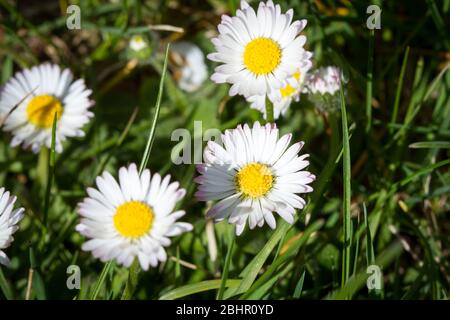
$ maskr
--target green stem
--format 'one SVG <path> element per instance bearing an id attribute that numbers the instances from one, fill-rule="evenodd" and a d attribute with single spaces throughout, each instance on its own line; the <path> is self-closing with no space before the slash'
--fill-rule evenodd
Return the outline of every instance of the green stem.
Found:
<path id="1" fill-rule="evenodd" d="M 347 119 L 345 102 L 342 85 L 341 87 L 340 94 L 341 98 L 342 128 L 343 152 L 343 177 L 344 185 L 343 214 L 343 230 L 344 240 L 343 238 L 344 245 L 342 259 L 342 288 L 346 284 L 350 274 L 350 266 L 351 246 L 352 236 L 351 213 L 350 209 L 351 203 L 351 165 L 350 150 Z"/>
<path id="2" fill-rule="evenodd" d="M 274 121 L 274 111 L 272 102 L 268 99 L 266 97 L 266 104 L 265 102 L 266 110 L 266 115 L 267 123 L 273 123 Z"/>

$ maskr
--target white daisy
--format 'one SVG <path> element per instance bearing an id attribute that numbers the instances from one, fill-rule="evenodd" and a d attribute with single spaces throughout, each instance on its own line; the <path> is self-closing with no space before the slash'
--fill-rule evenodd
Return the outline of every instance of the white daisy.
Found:
<path id="1" fill-rule="evenodd" d="M 236 224 L 236 234 L 241 234 L 248 220 L 250 229 L 263 225 L 265 220 L 273 230 L 276 226 L 276 222 L 272 212 L 277 213 L 289 223 L 293 223 L 294 219 L 295 209 L 302 209 L 306 202 L 296 193 L 307 193 L 313 190 L 308 184 L 315 180 L 315 176 L 309 172 L 302 170 L 309 165 L 308 154 L 298 156 L 299 152 L 303 146 L 303 142 L 296 143 L 288 148 L 293 134 L 287 134 L 279 138 L 279 132 L 274 124 L 266 124 L 263 128 L 257 121 L 251 129 L 248 125 L 240 126 L 232 130 L 226 130 L 222 137 L 223 147 L 213 141 L 209 141 L 204 152 L 205 163 L 197 166 L 197 170 L 201 175 L 194 180 L 200 185 L 196 194 L 200 201 L 220 200 L 207 213 L 208 217 L 213 218 L 218 221 L 228 218 L 229 223 Z"/>
<path id="2" fill-rule="evenodd" d="M 139 51 L 149 46 L 147 44 L 146 42 L 141 35 L 134 35 L 131 39 L 129 43 L 129 47 L 134 51 Z"/>
<path id="3" fill-rule="evenodd" d="M 2 250 L 10 246 L 14 239 L 12 235 L 19 229 L 18 224 L 24 216 L 24 209 L 22 208 L 17 209 L 13 210 L 14 205 L 16 200 L 16 196 L 10 196 L 10 192 L 5 192 L 5 188 L 0 188 L 0 264 L 9 265 L 9 260 L 5 253 Z"/>
<path id="4" fill-rule="evenodd" d="M 51 139 L 52 125 L 55 113 L 57 114 L 56 147 L 57 152 L 62 152 L 62 143 L 68 137 L 79 137 L 85 135 L 81 129 L 93 115 L 88 109 L 95 104 L 89 98 L 92 91 L 87 89 L 83 79 L 74 80 L 72 73 L 68 68 L 63 70 L 57 65 L 45 63 L 17 73 L 6 83 L 0 93 L 0 118 L 7 117 L 3 127 L 5 131 L 11 132 L 13 136 L 11 143 L 13 147 L 23 144 L 24 149 L 30 146 L 36 154 L 42 145 L 51 147 Z M 28 95 L 12 113 L 8 115 L 15 105 Z"/>
<path id="5" fill-rule="evenodd" d="M 149 265 L 156 267 L 159 261 L 166 261 L 167 255 L 163 247 L 169 246 L 171 242 L 169 238 L 193 229 L 192 224 L 181 222 L 175 222 L 184 215 L 185 211 L 173 211 L 177 202 L 185 196 L 185 190 L 179 188 L 179 182 L 170 182 L 170 174 L 163 178 L 156 172 L 152 177 L 149 170 L 144 170 L 140 177 L 135 164 L 131 164 L 128 168 L 124 167 L 119 169 L 119 183 L 107 171 L 96 179 L 98 189 L 87 188 L 88 196 L 79 206 L 78 211 L 82 221 L 77 225 L 76 230 L 90 239 L 81 248 L 86 251 L 91 251 L 94 256 L 104 262 L 114 259 L 123 266 L 129 267 L 137 256 L 142 269 L 148 270 Z"/>
<path id="6" fill-rule="evenodd" d="M 306 37 L 298 34 L 306 27 L 306 20 L 292 22 L 293 16 L 293 9 L 289 10 L 285 13 L 281 13 L 281 8 L 270 0 L 265 3 L 260 1 L 258 11 L 250 7 L 246 1 L 241 1 L 241 8 L 236 12 L 236 16 L 231 17 L 223 15 L 222 20 L 218 27 L 219 37 L 211 39 L 217 51 L 208 55 L 209 60 L 223 63 L 217 67 L 211 79 L 217 83 L 232 83 L 229 94 L 233 96 L 240 93 L 246 97 L 254 95 L 266 95 L 271 88 L 280 89 L 285 85 L 285 81 L 294 70 L 298 70 L 302 64 L 302 55 L 298 55 L 306 41 Z"/>
<path id="7" fill-rule="evenodd" d="M 341 70 L 335 66 L 328 66 L 326 67 L 322 67 L 314 71 L 308 75 L 306 82 L 307 90 L 313 94 L 318 93 L 322 95 L 328 94 L 333 95 L 340 90 L 340 84 L 343 79 L 343 75 Z"/>
<path id="8" fill-rule="evenodd" d="M 172 55 L 172 59 L 177 68 L 174 73 L 174 77 L 181 89 L 190 92 L 197 91 L 208 76 L 207 67 L 204 60 L 204 55 L 200 48 L 192 43 L 181 41 L 171 45 Z"/>
<path id="9" fill-rule="evenodd" d="M 312 53 L 308 51 L 302 50 L 303 59 L 301 67 L 287 79 L 285 86 L 280 89 L 270 89 L 267 96 L 273 105 L 274 119 L 278 119 L 280 115 L 284 115 L 293 101 L 299 101 L 301 92 L 305 92 L 304 87 L 306 77 L 308 72 L 312 65 L 311 59 Z M 266 96 L 262 95 L 255 95 L 247 98 L 247 101 L 250 103 L 252 108 L 256 109 L 263 113 L 265 118 L 267 117 L 266 110 Z"/>

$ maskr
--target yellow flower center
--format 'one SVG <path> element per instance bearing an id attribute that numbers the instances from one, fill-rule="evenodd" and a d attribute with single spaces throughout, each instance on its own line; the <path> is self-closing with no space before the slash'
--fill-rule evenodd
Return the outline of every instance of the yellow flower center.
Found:
<path id="1" fill-rule="evenodd" d="M 279 64 L 281 60 L 281 48 L 276 42 L 269 38 L 256 38 L 248 43 L 245 47 L 243 57 L 244 63 L 248 70 L 252 72 L 257 75 L 265 75 L 271 73 Z"/>
<path id="2" fill-rule="evenodd" d="M 56 98 L 50 95 L 39 95 L 32 98 L 28 105 L 26 110 L 29 123 L 30 122 L 40 128 L 49 128 L 52 126 L 55 113 L 57 114 L 57 120 L 59 120 L 63 112 L 63 108 L 60 101 Z"/>
<path id="3" fill-rule="evenodd" d="M 285 87 L 280 89 L 281 96 L 284 98 L 291 96 L 291 95 L 297 90 L 290 85 L 288 83 Z"/>
<path id="4" fill-rule="evenodd" d="M 281 96 L 284 98 L 288 97 L 295 93 L 296 89 L 291 86 L 292 85 L 287 84 L 285 87 L 280 89 Z M 292 75 L 297 81 L 300 79 L 300 71 L 298 71 Z"/>
<path id="5" fill-rule="evenodd" d="M 139 35 L 137 35 L 133 37 L 133 41 L 135 41 L 135 42 L 140 44 L 141 43 L 143 42 L 143 38 Z"/>
<path id="6" fill-rule="evenodd" d="M 265 195 L 272 188 L 274 179 L 271 171 L 268 166 L 258 163 L 252 163 L 247 165 L 240 169 L 235 178 L 236 185 L 239 191 L 242 192 L 245 197 L 257 198 Z"/>
<path id="7" fill-rule="evenodd" d="M 301 75 L 300 71 L 298 71 L 294 73 L 293 76 L 297 81 L 299 80 Z"/>
<path id="8" fill-rule="evenodd" d="M 150 206 L 138 201 L 131 201 L 123 204 L 118 207 L 115 214 L 113 218 L 115 228 L 123 237 L 137 238 L 141 237 L 149 231 L 152 225 L 154 217 L 154 213 Z"/>

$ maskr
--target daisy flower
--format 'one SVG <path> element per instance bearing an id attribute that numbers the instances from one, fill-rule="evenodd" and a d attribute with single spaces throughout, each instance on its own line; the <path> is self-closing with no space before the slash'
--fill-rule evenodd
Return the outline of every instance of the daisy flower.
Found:
<path id="1" fill-rule="evenodd" d="M 305 92 L 304 88 L 305 80 L 308 72 L 312 65 L 311 59 L 312 53 L 308 51 L 302 50 L 303 59 L 302 66 L 294 73 L 289 77 L 287 79 L 285 86 L 280 89 L 270 89 L 267 96 L 273 105 L 274 115 L 274 119 L 278 119 L 280 115 L 284 115 L 293 101 L 299 102 L 300 98 L 300 93 Z M 258 110 L 263 113 L 265 119 L 267 117 L 266 112 L 266 96 L 256 95 L 247 98 L 247 100 L 251 105 L 251 107 Z"/>
<path id="2" fill-rule="evenodd" d="M 12 235 L 18 230 L 18 224 L 24 216 L 24 208 L 14 209 L 13 208 L 16 201 L 16 196 L 10 196 L 10 192 L 5 192 L 5 188 L 0 188 L 0 264 L 9 265 L 9 260 L 5 253 L 2 250 L 10 246 L 14 239 Z"/>
<path id="3" fill-rule="evenodd" d="M 318 93 L 322 95 L 328 94 L 333 95 L 340 90 L 340 86 L 343 76 L 342 71 L 338 67 L 334 66 L 328 66 L 326 67 L 322 67 L 316 70 L 309 75 L 306 84 L 308 91 L 314 94 Z"/>
<path id="4" fill-rule="evenodd" d="M 207 216 L 218 221 L 228 218 L 229 223 L 236 224 L 236 234 L 241 235 L 248 220 L 250 229 L 263 226 L 265 221 L 273 229 L 277 226 L 273 213 L 277 213 L 286 221 L 292 224 L 294 220 L 295 209 L 302 209 L 306 203 L 297 193 L 307 193 L 313 190 L 308 184 L 315 180 L 315 176 L 309 172 L 302 170 L 309 165 L 308 154 L 298 156 L 303 145 L 302 141 L 288 147 L 293 134 L 287 134 L 279 138 L 279 131 L 273 123 L 262 126 L 257 121 L 251 129 L 248 125 L 239 126 L 235 129 L 225 131 L 222 137 L 223 147 L 213 141 L 209 141 L 204 152 L 205 163 L 197 166 L 197 170 L 201 174 L 195 180 L 199 185 L 196 196 L 200 201 L 220 200 L 208 211 Z"/>
<path id="5" fill-rule="evenodd" d="M 207 68 L 204 59 L 204 55 L 200 48 L 192 43 L 181 41 L 171 45 L 171 57 L 176 67 L 174 74 L 174 77 L 181 89 L 188 92 L 197 91 L 208 76 Z"/>
<path id="6" fill-rule="evenodd" d="M 218 27 L 219 37 L 212 39 L 216 52 L 209 54 L 208 59 L 221 63 L 210 78 L 217 83 L 231 83 L 229 94 L 233 96 L 239 94 L 246 97 L 254 95 L 266 95 L 271 88 L 280 89 L 286 84 L 285 79 L 302 66 L 302 55 L 298 55 L 306 41 L 306 37 L 298 34 L 306 27 L 306 20 L 293 21 L 293 9 L 289 10 L 285 13 L 281 13 L 281 8 L 270 0 L 265 3 L 260 2 L 257 12 L 245 1 L 241 1 L 241 6 L 233 17 L 223 15 L 221 22 Z"/>
<path id="7" fill-rule="evenodd" d="M 75 229 L 90 239 L 81 247 L 85 251 L 91 251 L 94 256 L 104 262 L 114 259 L 120 264 L 126 267 L 130 266 L 136 256 L 143 270 L 148 270 L 149 265 L 156 267 L 159 261 L 164 262 L 168 258 L 164 247 L 169 246 L 171 242 L 169 238 L 191 230 L 193 228 L 191 224 L 182 222 L 175 222 L 184 215 L 184 211 L 173 211 L 177 202 L 183 198 L 186 190 L 179 188 L 179 182 L 170 182 L 170 174 L 163 178 L 156 172 L 152 177 L 148 168 L 139 176 L 136 165 L 132 163 L 128 168 L 124 167 L 120 168 L 118 183 L 107 171 L 96 179 L 98 189 L 88 188 L 87 192 L 89 196 L 78 206 L 78 212 L 82 219 Z"/>
<path id="8" fill-rule="evenodd" d="M 148 46 L 146 42 L 141 35 L 134 35 L 131 39 L 129 45 L 130 49 L 131 49 L 134 51 L 139 51 L 143 49 L 148 47 Z"/>
<path id="9" fill-rule="evenodd" d="M 63 70 L 57 65 L 45 63 L 17 73 L 6 83 L 0 93 L 0 119 L 7 116 L 2 130 L 11 132 L 13 136 L 11 143 L 13 147 L 23 144 L 24 149 L 31 146 L 33 152 L 37 153 L 42 145 L 51 147 L 52 126 L 55 113 L 57 118 L 56 139 L 56 152 L 62 152 L 62 143 L 68 137 L 80 137 L 85 135 L 81 129 L 94 115 L 88 110 L 94 103 L 89 98 L 92 91 L 87 89 L 83 79 L 75 80 L 69 68 Z M 9 113 L 20 100 L 23 100 L 14 111 Z"/>

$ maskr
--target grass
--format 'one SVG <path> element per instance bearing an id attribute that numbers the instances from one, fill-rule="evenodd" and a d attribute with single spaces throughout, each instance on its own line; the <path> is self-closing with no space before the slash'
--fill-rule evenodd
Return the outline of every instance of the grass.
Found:
<path id="1" fill-rule="evenodd" d="M 293 226 L 277 218 L 277 228 L 273 231 L 267 226 L 230 237 L 231 227 L 224 222 L 218 223 L 207 233 L 205 214 L 208 205 L 195 200 L 195 164 L 174 164 L 170 159 L 179 142 L 172 139 L 174 130 L 185 127 L 190 133 L 191 158 L 202 155 L 205 130 L 235 128 L 239 123 L 265 122 L 260 112 L 250 109 L 242 97 L 228 97 L 228 85 L 218 85 L 207 79 L 196 92 L 188 93 L 180 89 L 169 45 L 181 39 L 195 42 L 205 54 L 213 51 L 211 39 L 221 15 L 239 6 L 239 1 L 197 1 L 195 6 L 182 1 L 80 1 L 83 30 L 66 30 L 63 0 L 45 8 L 30 2 L 25 9 L 18 1 L 0 1 L 4 46 L 0 48 L 0 79 L 2 85 L 18 70 L 48 60 L 70 68 L 77 77 L 83 77 L 93 92 L 95 118 L 84 128 L 86 137 L 66 140 L 62 154 L 54 153 L 55 145 L 40 156 L 18 147 L 10 148 L 11 134 L 0 131 L 0 185 L 15 194 L 27 213 L 11 246 L 4 250 L 11 260 L 10 267 L 0 266 L 0 299 L 383 299 L 448 299 L 450 288 L 450 222 L 449 218 L 450 144 L 450 83 L 448 41 L 445 34 L 450 1 L 382 1 L 381 30 L 368 30 L 365 26 L 369 1 L 279 0 L 283 10 L 293 7 L 296 18 L 308 18 L 306 47 L 314 53 L 314 67 L 336 64 L 343 70 L 348 81 L 343 87 L 334 109 L 318 109 L 307 95 L 291 105 L 286 115 L 274 121 L 272 104 L 267 103 L 267 122 L 276 122 L 282 134 L 292 132 L 294 141 L 305 141 L 304 152 L 310 154 L 310 169 L 317 177 L 304 209 L 297 212 Z M 85 240 L 74 229 L 78 221 L 76 207 L 100 173 L 106 170 L 117 176 L 118 167 L 139 161 L 139 173 L 145 169 L 170 175 L 188 191 L 179 208 L 186 211 L 185 220 L 195 225 L 192 232 L 173 238 L 166 262 L 144 273 L 136 262 L 129 270 L 111 262 L 104 264 L 80 249 Z M 130 37 L 142 33 L 151 41 L 151 57 L 144 59 L 129 55 L 127 48 Z M 68 290 L 66 268 L 77 264 L 81 270 L 81 290 Z M 380 266 L 383 278 L 381 290 L 369 290 L 367 268 L 372 265 Z M 194 121 L 201 121 L 202 133 L 196 132 Z M 216 65 L 207 61 L 209 75 Z M 218 252 L 214 260 L 211 250 Z"/>

